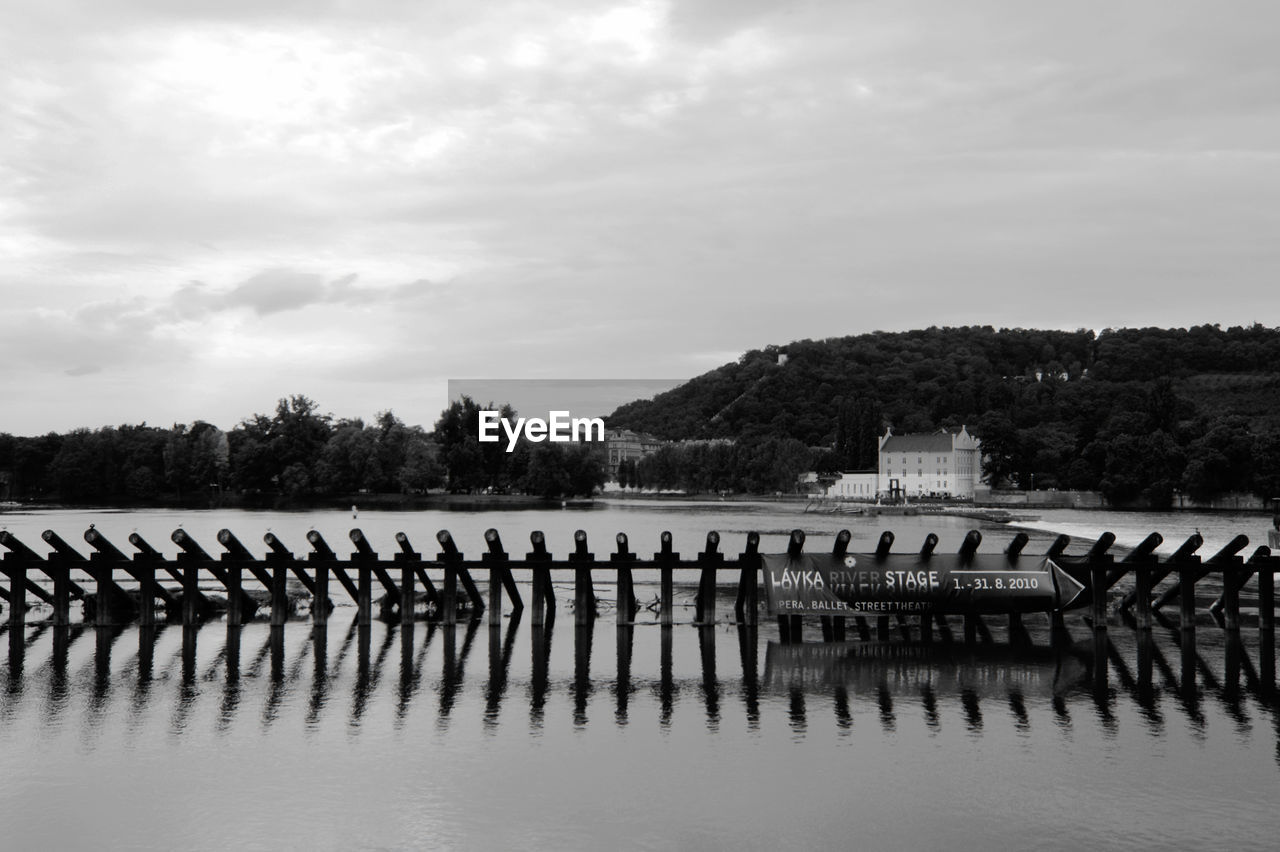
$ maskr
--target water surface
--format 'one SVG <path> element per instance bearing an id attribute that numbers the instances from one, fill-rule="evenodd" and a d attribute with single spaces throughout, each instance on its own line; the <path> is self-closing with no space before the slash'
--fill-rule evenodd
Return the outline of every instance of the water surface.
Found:
<path id="1" fill-rule="evenodd" d="M 781 645 L 774 624 L 692 626 L 692 585 L 680 586 L 676 627 L 663 630 L 646 609 L 637 627 L 618 629 L 609 610 L 589 626 L 575 625 L 565 602 L 548 628 L 507 616 L 501 624 L 355 626 L 353 606 L 341 606 L 322 632 L 301 618 L 275 630 L 262 621 L 231 629 L 219 620 L 198 627 L 54 628 L 34 609 L 20 635 L 6 630 L 7 657 L 0 673 L 0 803 L 7 848 L 397 848 L 802 847 L 921 848 L 1147 848 L 1222 845 L 1269 849 L 1280 826 L 1272 801 L 1280 779 L 1280 722 L 1275 685 L 1274 636 L 1260 636 L 1245 612 L 1246 629 L 1229 635 L 1205 618 L 1190 637 L 1166 621 L 1147 640 L 1118 620 L 1098 635 L 1076 615 L 1056 632 L 1044 616 L 1028 616 L 1022 633 L 991 617 L 975 644 L 965 645 L 959 619 L 926 646 L 918 636 L 824 645 L 815 619 L 800 645 Z M 567 552 L 573 529 L 584 528 L 597 554 L 612 551 L 614 533 L 626 530 L 637 553 L 656 551 L 659 531 L 672 529 L 679 552 L 696 553 L 710 528 L 722 532 L 722 551 L 736 554 L 753 528 L 766 534 L 762 550 L 780 550 L 791 527 L 805 528 L 815 549 L 845 525 L 854 533 L 854 550 L 869 550 L 885 528 L 913 550 L 930 530 L 955 549 L 974 522 L 955 518 L 814 516 L 774 505 L 624 505 L 583 512 L 406 513 L 76 512 L 4 513 L 0 522 L 33 546 L 47 527 L 87 552 L 79 536 L 90 522 L 123 548 L 133 529 L 169 553 L 168 534 L 179 524 L 215 554 L 217 529 L 228 526 L 255 551 L 268 526 L 298 551 L 313 526 L 340 552 L 349 528 L 360 526 L 380 551 L 391 552 L 399 529 L 431 557 L 434 531 L 448 527 L 465 552 L 479 552 L 485 527 L 498 527 L 509 552 L 523 553 L 531 529 L 544 529 L 552 552 Z M 1083 545 L 1103 529 L 1116 529 L 1121 543 L 1158 528 L 1173 547 L 1198 527 L 1211 545 L 1266 528 L 1259 517 L 1071 515 L 1058 523 L 1046 512 L 1027 552 L 1038 553 L 1058 530 L 1068 528 Z M 1002 548 L 1014 531 L 984 525 L 984 550 Z M 734 589 L 725 583 L 716 610 L 731 619 Z M 642 602 L 657 596 L 655 585 L 637 589 Z"/>

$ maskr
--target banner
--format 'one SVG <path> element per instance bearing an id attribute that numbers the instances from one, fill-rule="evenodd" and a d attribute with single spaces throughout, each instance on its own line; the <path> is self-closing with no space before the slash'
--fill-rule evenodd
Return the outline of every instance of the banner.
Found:
<path id="1" fill-rule="evenodd" d="M 1085 588 L 1046 556 L 1034 569 L 1016 569 L 1004 555 L 975 556 L 965 562 L 958 555 L 936 554 L 928 556 L 895 553 L 878 559 L 874 554 L 803 554 L 798 557 L 765 554 L 763 560 L 766 605 L 770 615 L 849 615 L 992 614 L 1014 612 L 1046 612 L 1066 609 Z"/>

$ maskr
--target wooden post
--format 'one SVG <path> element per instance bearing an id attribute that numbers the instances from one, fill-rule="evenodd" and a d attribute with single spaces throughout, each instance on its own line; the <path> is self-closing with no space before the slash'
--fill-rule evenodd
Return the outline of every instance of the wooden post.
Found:
<path id="1" fill-rule="evenodd" d="M 361 555 L 362 554 L 352 554 L 352 561 L 356 563 L 358 589 L 357 606 L 357 623 L 362 626 L 372 624 L 372 568 L 369 561 Z"/>
<path id="2" fill-rule="evenodd" d="M 788 548 L 788 554 L 790 559 L 799 559 L 802 555 L 806 536 L 802 529 L 793 529 L 791 533 Z M 799 614 L 792 616 L 781 616 L 788 619 L 787 630 L 791 643 L 803 643 L 803 619 Z"/>
<path id="3" fill-rule="evenodd" d="M 112 567 L 110 559 L 104 553 L 91 553 L 89 559 L 96 580 L 97 596 L 95 604 L 95 626 L 113 626 L 116 622 L 112 611 L 113 607 L 115 585 L 112 575 Z M 20 599 L 14 597 L 14 606 L 17 610 L 17 603 Z"/>
<path id="4" fill-rule="evenodd" d="M 1150 631 L 1152 627 L 1152 583 L 1155 557 L 1151 557 L 1142 563 L 1135 566 L 1135 600 L 1137 611 L 1137 628 L 1144 631 Z"/>
<path id="5" fill-rule="evenodd" d="M 837 534 L 833 544 L 832 555 L 840 559 L 846 555 L 848 546 L 851 540 L 851 532 L 847 529 L 842 529 Z M 832 625 L 832 639 L 837 642 L 842 642 L 846 640 L 846 618 L 842 616 L 832 616 L 830 620 Z"/>
<path id="6" fill-rule="evenodd" d="M 457 567 L 447 562 L 444 568 L 444 585 L 442 597 L 442 620 L 445 625 L 454 626 L 457 622 L 457 589 L 458 585 L 457 574 Z"/>
<path id="7" fill-rule="evenodd" d="M 415 574 L 415 565 L 408 559 L 404 557 L 408 554 L 396 554 L 395 559 L 401 563 L 401 577 L 400 620 L 402 627 L 412 627 L 415 618 L 416 598 L 414 582 Z"/>
<path id="8" fill-rule="evenodd" d="M 135 564 L 131 573 L 139 581 L 139 624 L 143 627 L 152 627 L 155 623 L 155 566 L 145 554 L 138 554 L 134 559 Z"/>
<path id="9" fill-rule="evenodd" d="M 1259 601 L 1259 630 L 1269 632 L 1274 631 L 1275 618 L 1274 595 L 1274 572 L 1280 568 L 1280 558 L 1272 556 L 1262 561 L 1257 573 L 1257 582 Z"/>
<path id="10" fill-rule="evenodd" d="M 70 624 L 70 565 L 58 554 L 50 554 L 49 563 L 54 563 L 50 569 L 54 583 L 54 600 L 53 623 L 57 626 L 64 626 Z"/>
<path id="11" fill-rule="evenodd" d="M 679 561 L 679 554 L 673 551 L 673 541 L 671 531 L 663 531 L 660 538 L 661 550 L 654 554 L 654 561 L 658 563 L 660 574 L 660 624 L 664 626 L 670 626 L 674 624 L 674 602 L 672 566 Z"/>
<path id="12" fill-rule="evenodd" d="M 931 614 L 926 613 L 919 616 L 919 627 L 920 635 L 922 643 L 933 643 L 933 618 Z M 936 534 L 928 533 L 919 553 L 923 561 L 931 559 L 939 540 Z"/>
<path id="13" fill-rule="evenodd" d="M 397 554 L 395 559 L 409 565 L 418 581 L 422 585 L 428 604 L 435 604 L 438 613 L 440 605 L 440 598 L 434 586 L 421 561 L 421 554 L 414 550 L 406 534 L 402 531 L 396 533 L 396 539 L 401 549 L 401 553 Z M 410 613 L 414 612 L 416 602 L 411 598 L 409 602 Z M 402 591 L 402 611 L 403 609 L 403 589 Z"/>
<path id="14" fill-rule="evenodd" d="M 460 555 L 448 530 L 440 530 L 437 534 L 437 541 L 442 547 L 442 551 L 437 554 L 437 560 L 444 563 L 444 587 L 442 597 L 442 621 L 447 626 L 457 625 L 457 598 L 458 576 L 456 563 Z"/>
<path id="15" fill-rule="evenodd" d="M 271 608 L 270 623 L 272 627 L 282 626 L 287 622 L 289 605 L 286 582 L 287 578 L 287 566 L 283 560 L 276 559 L 273 567 L 271 595 Z"/>
<path id="16" fill-rule="evenodd" d="M 184 559 L 186 564 L 183 576 L 183 625 L 193 625 L 197 623 L 198 617 L 197 601 L 199 596 L 198 585 L 198 576 L 199 564 L 197 560 L 193 558 Z"/>
<path id="17" fill-rule="evenodd" d="M 574 535 L 575 543 L 575 551 L 569 557 L 570 562 L 580 564 L 575 570 L 575 625 L 589 625 L 596 616 L 596 602 L 592 581 L 590 564 L 594 561 L 594 554 L 588 552 L 587 533 L 583 530 L 577 530 Z"/>
<path id="18" fill-rule="evenodd" d="M 617 625 L 621 627 L 634 624 L 634 617 L 637 609 L 631 564 L 636 560 L 636 555 L 629 550 L 629 541 L 626 534 L 619 532 L 616 537 L 617 551 L 609 557 L 616 567 L 617 581 L 617 595 L 616 610 Z M 619 641 L 623 634 L 619 631 Z M 625 716 L 625 705 L 623 707 Z"/>
<path id="19" fill-rule="evenodd" d="M 463 564 L 465 557 L 457 548 L 448 530 L 440 530 L 437 534 L 437 540 L 442 549 L 437 555 L 437 560 L 446 564 L 446 587 L 452 578 L 453 613 L 446 613 L 446 618 L 454 619 L 445 623 L 456 623 L 456 604 L 458 582 L 462 584 L 471 606 L 470 620 L 474 621 L 480 618 L 485 608 L 485 603 L 467 569 Z M 451 578 L 448 567 L 452 567 L 453 571 Z M 446 588 L 446 595 L 450 594 Z"/>
<path id="20" fill-rule="evenodd" d="M 703 625 L 715 625 L 715 602 L 717 582 L 716 581 L 718 568 L 724 561 L 723 554 L 718 551 L 720 537 L 718 532 L 712 530 L 707 534 L 705 550 L 697 556 L 701 569 L 699 588 L 697 622 Z"/>
<path id="21" fill-rule="evenodd" d="M 1179 595 L 1180 603 L 1180 628 L 1184 631 L 1194 630 L 1195 604 L 1195 585 L 1198 571 L 1189 565 L 1185 565 L 1178 570 L 1180 591 Z"/>
<path id="22" fill-rule="evenodd" d="M 1238 632 L 1240 628 L 1239 603 L 1239 578 L 1244 574 L 1243 560 L 1238 557 L 1233 557 L 1224 564 L 1222 572 L 1223 584 L 1223 590 L 1222 594 L 1225 629 L 1230 632 Z"/>
<path id="23" fill-rule="evenodd" d="M 314 590 L 311 606 L 312 623 L 317 626 L 326 626 L 328 617 L 328 604 L 329 568 L 319 553 L 308 554 L 308 561 L 314 564 Z"/>
<path id="24" fill-rule="evenodd" d="M 3 561 L 10 579 L 10 607 L 9 628 L 11 632 L 11 643 L 16 637 L 20 648 L 25 639 L 24 633 L 26 605 L 25 601 L 26 587 L 26 565 L 21 553 L 4 553 Z"/>
<path id="25" fill-rule="evenodd" d="M 483 562 L 489 563 L 488 604 L 489 623 L 491 627 L 501 626 L 502 616 L 502 601 L 504 578 L 508 556 L 503 549 L 498 531 L 491 527 L 484 534 L 489 551 L 481 556 Z"/>
<path id="26" fill-rule="evenodd" d="M 245 617 L 243 602 L 243 567 L 239 562 L 229 562 L 225 566 L 226 585 L 228 600 L 226 623 L 229 628 L 238 627 L 244 623 Z"/>
<path id="27" fill-rule="evenodd" d="M 738 601 L 735 606 L 736 614 L 740 621 L 747 626 L 756 626 L 758 622 L 758 582 L 761 569 L 761 560 L 758 553 L 759 534 L 754 531 L 748 533 L 746 551 L 739 555 L 740 568 Z"/>
<path id="28" fill-rule="evenodd" d="M 271 552 L 267 554 L 266 561 L 273 569 L 271 576 L 271 611 L 270 622 L 272 626 L 282 626 L 287 622 L 289 611 L 289 603 L 287 589 L 287 579 L 290 568 L 295 564 L 293 554 L 269 532 L 263 539 L 271 546 Z M 314 584 L 304 579 L 304 585 L 310 585 L 308 590 L 314 594 Z"/>
<path id="29" fill-rule="evenodd" d="M 532 563 L 531 585 L 532 589 L 532 609 L 531 626 L 540 627 L 546 622 L 548 613 L 554 611 L 554 591 L 551 584 L 550 569 L 544 565 L 537 564 L 551 561 L 551 554 L 546 550 L 545 537 L 542 531 L 534 530 L 530 536 L 532 551 L 526 554 L 526 562 Z"/>
<path id="30" fill-rule="evenodd" d="M 1108 554 L 1091 555 L 1090 564 L 1090 575 L 1091 605 L 1093 625 L 1095 630 L 1105 630 L 1107 625 L 1106 590 L 1106 580 L 1109 566 L 1113 562 L 1113 558 Z"/>

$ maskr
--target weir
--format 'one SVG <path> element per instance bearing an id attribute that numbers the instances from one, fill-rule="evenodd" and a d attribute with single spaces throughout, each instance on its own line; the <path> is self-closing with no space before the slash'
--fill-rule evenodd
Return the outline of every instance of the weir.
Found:
<path id="1" fill-rule="evenodd" d="M 1106 532 L 1083 553 L 1067 554 L 1071 539 L 1061 535 L 1040 558 L 1026 553 L 1027 535 L 1018 532 L 999 553 L 981 553 L 982 534 L 972 529 L 955 554 L 939 554 L 937 535 L 929 534 L 917 551 L 895 554 L 893 532 L 884 531 L 873 554 L 849 554 L 850 531 L 840 531 L 827 554 L 805 554 L 806 535 L 799 529 L 790 534 L 785 555 L 760 554 L 760 534 L 751 532 L 737 556 L 722 553 L 720 533 L 708 532 L 702 551 L 683 559 L 667 531 L 650 559 L 639 556 L 625 533 L 617 534 L 611 555 L 592 553 L 585 530 L 576 531 L 569 554 L 554 556 L 539 530 L 530 535 L 531 550 L 520 560 L 505 551 L 498 529 L 484 533 L 485 552 L 474 558 L 461 551 L 448 529 L 437 532 L 438 553 L 430 561 L 414 550 L 405 532 L 395 534 L 399 551 L 384 559 L 358 527 L 348 532 L 355 551 L 342 559 L 316 530 L 306 534 L 312 552 L 299 557 L 269 531 L 262 539 L 268 551 L 259 557 L 226 528 L 216 536 L 224 551 L 216 560 L 181 527 L 170 536 L 181 552 L 165 556 L 135 533 L 127 541 L 137 552 L 129 557 L 92 526 L 82 536 L 94 550 L 87 558 L 51 529 L 41 535 L 50 550 L 45 557 L 7 531 L 0 531 L 0 544 L 6 549 L 0 569 L 9 582 L 0 588 L 11 628 L 25 623 L 29 597 L 52 608 L 52 624 L 70 624 L 70 601 L 84 600 L 86 621 L 103 627 L 138 620 L 144 627 L 154 623 L 157 605 L 170 623 L 198 624 L 224 613 L 229 624 L 241 624 L 265 607 L 272 625 L 285 625 L 305 602 L 315 625 L 324 625 L 332 608 L 328 579 L 333 576 L 357 609 L 357 623 L 369 624 L 378 588 L 379 618 L 406 624 L 421 618 L 452 626 L 461 619 L 501 625 L 504 610 L 515 616 L 526 609 L 514 571 L 529 572 L 531 622 L 535 627 L 550 623 L 556 612 L 555 576 L 574 580 L 570 601 L 575 625 L 591 624 L 608 602 L 598 598 L 595 582 L 601 576 L 614 580 L 616 623 L 631 626 L 641 606 L 635 595 L 635 570 L 652 570 L 658 574 L 657 620 L 664 628 L 676 624 L 674 575 L 679 569 L 698 573 L 692 624 L 705 627 L 717 624 L 717 592 L 726 583 L 737 586 L 732 621 L 751 627 L 758 622 L 762 578 L 777 593 L 777 577 L 801 576 L 805 564 L 835 573 L 804 575 L 806 582 L 839 575 L 854 583 L 843 601 L 776 617 L 782 642 L 801 642 L 805 618 L 817 618 L 824 641 L 844 641 L 850 620 L 862 639 L 871 638 L 870 619 L 881 642 L 896 634 L 926 642 L 950 636 L 948 617 L 961 616 L 967 643 L 991 636 L 984 618 L 1004 616 L 1015 633 L 1027 614 L 1045 612 L 1058 625 L 1065 610 L 1080 609 L 1094 631 L 1104 631 L 1112 621 L 1149 631 L 1162 605 L 1179 600 L 1179 630 L 1192 632 L 1202 611 L 1225 631 L 1242 629 L 1242 610 L 1261 632 L 1274 632 L 1274 573 L 1280 569 L 1280 557 L 1260 546 L 1245 560 L 1248 538 L 1240 535 L 1206 561 L 1195 554 L 1203 540 L 1195 534 L 1163 560 L 1154 552 L 1164 539 L 1156 532 L 1118 560 L 1110 553 L 1116 537 Z M 1212 586 L 1212 603 L 1199 608 L 1197 585 Z M 97 588 L 91 592 L 71 578 L 74 571 L 85 573 Z M 473 571 L 488 579 L 487 601 L 473 578 Z M 166 588 L 156 577 L 162 571 L 179 585 Z M 900 594 L 903 582 L 911 586 L 911 597 Z"/>

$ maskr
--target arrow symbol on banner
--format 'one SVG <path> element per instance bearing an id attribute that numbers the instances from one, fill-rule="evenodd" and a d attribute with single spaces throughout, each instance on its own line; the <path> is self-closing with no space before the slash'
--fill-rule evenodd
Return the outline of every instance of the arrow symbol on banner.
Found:
<path id="1" fill-rule="evenodd" d="M 1046 557 L 1044 567 L 1053 579 L 1056 595 L 1056 602 L 1055 609 L 1060 611 L 1068 608 L 1079 596 L 1085 590 L 1085 586 L 1069 574 L 1052 560 Z"/>

